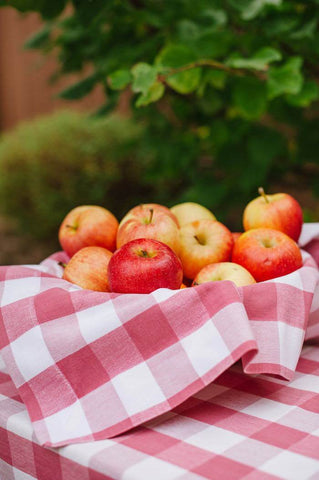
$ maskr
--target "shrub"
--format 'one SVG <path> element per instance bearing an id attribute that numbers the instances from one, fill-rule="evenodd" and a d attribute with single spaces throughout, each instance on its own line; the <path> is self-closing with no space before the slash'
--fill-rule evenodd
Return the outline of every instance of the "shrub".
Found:
<path id="1" fill-rule="evenodd" d="M 47 22 L 27 43 L 28 48 L 40 49 L 45 55 L 53 51 L 58 57 L 57 76 L 84 71 L 84 66 L 91 66 L 90 74 L 61 92 L 60 97 L 70 100 L 85 97 L 99 82 L 105 90 L 105 103 L 99 110 L 100 115 L 117 107 L 122 90 L 132 93 L 132 115 L 144 122 L 143 151 L 151 152 L 154 161 L 147 171 L 148 177 L 157 186 L 161 198 L 192 199 L 210 207 L 225 221 L 228 208 L 241 207 L 255 194 L 259 185 L 272 186 L 287 177 L 297 179 L 297 195 L 305 187 L 319 193 L 318 171 L 318 115 L 319 7 L 318 0 L 177 0 L 170 2 L 147 0 L 60 0 L 56 2 L 49 0 L 11 0 L 9 4 L 23 11 L 37 10 Z M 0 0 L 0 5 L 8 5 L 7 0 Z"/>
<path id="2" fill-rule="evenodd" d="M 139 143 L 143 129 L 129 120 L 112 115 L 99 120 L 72 112 L 60 112 L 21 125 L 12 132 L 4 134 L 0 140 L 0 212 L 18 219 L 22 228 L 35 236 L 45 239 L 56 238 L 58 225 L 69 210 L 79 204 L 98 204 L 110 209 L 116 215 L 120 217 L 128 208 L 144 200 L 148 195 L 153 198 L 156 189 L 148 187 L 143 175 L 143 162 L 137 160 Z"/>

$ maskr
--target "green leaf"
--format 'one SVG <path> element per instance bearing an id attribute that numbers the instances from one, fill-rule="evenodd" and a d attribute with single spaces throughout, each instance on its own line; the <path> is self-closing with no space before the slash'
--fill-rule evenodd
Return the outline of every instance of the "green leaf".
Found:
<path id="1" fill-rule="evenodd" d="M 259 118 L 265 111 L 267 106 L 267 90 L 264 83 L 254 78 L 248 77 L 244 78 L 237 79 L 233 92 L 233 102 L 236 109 L 244 118 L 251 119 Z"/>
<path id="2" fill-rule="evenodd" d="M 269 71 L 268 80 L 268 95 L 271 99 L 286 93 L 291 94 L 297 94 L 301 90 L 303 83 L 303 76 L 301 72 L 302 62 L 302 57 L 290 57 L 285 64 L 279 67 L 270 67 Z"/>
<path id="3" fill-rule="evenodd" d="M 177 33 L 179 40 L 183 43 L 192 43 L 200 34 L 201 33 L 200 26 L 196 24 L 196 23 L 192 21 L 187 19 L 183 19 L 178 22 L 177 27 Z"/>
<path id="4" fill-rule="evenodd" d="M 157 71 L 155 67 L 150 65 L 142 62 L 135 65 L 132 69 L 133 81 L 132 86 L 132 90 L 137 93 L 141 93 L 146 95 L 152 85 L 153 85 L 157 78 Z"/>
<path id="5" fill-rule="evenodd" d="M 312 18 L 312 19 L 290 34 L 290 38 L 294 40 L 299 40 L 313 37 L 315 32 L 317 28 L 318 21 L 317 18 Z"/>
<path id="6" fill-rule="evenodd" d="M 286 33 L 291 32 L 298 24 L 298 15 L 290 15 L 292 14 L 285 15 L 281 14 L 280 16 L 275 16 L 267 21 L 264 27 L 266 33 L 269 37 L 282 35 Z"/>
<path id="7" fill-rule="evenodd" d="M 44 28 L 43 28 L 34 34 L 25 42 L 24 47 L 26 49 L 40 49 L 44 47 L 48 42 L 50 38 L 51 31 L 51 27 L 49 25 L 45 25 Z"/>
<path id="8" fill-rule="evenodd" d="M 288 103 L 294 106 L 301 107 L 307 107 L 314 101 L 318 99 L 319 95 L 319 89 L 317 83 L 314 81 L 308 81 L 304 83 L 304 84 L 300 92 L 294 95 L 288 95 L 287 98 Z"/>
<path id="9" fill-rule="evenodd" d="M 121 69 L 115 71 L 108 76 L 108 82 L 110 87 L 114 90 L 121 90 L 127 87 L 127 86 L 132 80 L 132 76 L 130 71 L 128 70 Z"/>
<path id="10" fill-rule="evenodd" d="M 138 98 L 135 104 L 138 107 L 145 106 L 158 100 L 163 96 L 165 89 L 164 85 L 160 82 L 156 81 L 149 89 L 146 93 L 142 93 Z"/>
<path id="11" fill-rule="evenodd" d="M 22 12 L 32 11 L 36 11 L 40 13 L 44 18 L 53 18 L 60 14 L 64 8 L 66 4 L 66 0 L 56 0 L 52 1 L 42 0 L 12 0 L 8 1 L 0 2 L 0 6 L 9 6 L 13 7 Z"/>
<path id="12" fill-rule="evenodd" d="M 206 82 L 212 86 L 218 89 L 223 89 L 225 85 L 227 77 L 227 73 L 225 71 L 215 69 L 217 70 L 209 70 L 205 71 L 204 76 L 204 82 Z"/>
<path id="13" fill-rule="evenodd" d="M 228 0 L 231 5 L 235 8 L 240 11 L 241 17 L 245 20 L 250 20 L 258 16 L 263 10 L 266 6 L 270 5 L 275 6 L 279 6 L 282 4 L 282 0 Z"/>
<path id="14" fill-rule="evenodd" d="M 197 59 L 193 51 L 185 45 L 169 45 L 160 51 L 160 52 L 156 59 L 156 64 L 158 68 L 166 77 L 166 82 L 168 85 L 179 93 L 184 94 L 190 93 L 198 87 L 201 75 L 201 68 L 195 67 L 176 73 L 172 73 L 172 70 L 186 68 L 192 64 Z"/>
<path id="15" fill-rule="evenodd" d="M 164 73 L 172 68 L 177 68 L 182 67 L 191 63 L 197 59 L 192 49 L 184 45 L 178 44 L 173 44 L 165 47 L 161 50 L 155 60 L 155 64 L 157 65 L 158 69 Z"/>
<path id="16" fill-rule="evenodd" d="M 224 57 L 228 53 L 231 46 L 233 42 L 233 37 L 232 33 L 228 30 L 222 30 L 220 31 L 206 32 L 199 36 L 194 42 L 192 46 L 198 58 L 212 58 L 216 59 Z"/>
<path id="17" fill-rule="evenodd" d="M 227 61 L 227 65 L 234 68 L 248 68 L 258 70 L 266 70 L 268 66 L 271 62 L 280 61 L 282 57 L 280 52 L 274 48 L 268 47 L 264 47 L 256 52 L 251 58 L 231 58 Z"/>
<path id="18" fill-rule="evenodd" d="M 97 12 L 101 11 L 105 4 L 105 0 L 71 0 L 74 6 L 76 11 L 76 16 L 80 19 L 83 24 L 87 24 L 91 22 L 96 16 Z"/>
<path id="19" fill-rule="evenodd" d="M 59 93 L 59 97 L 68 100 L 74 100 L 79 99 L 90 93 L 97 81 L 97 79 L 96 75 L 92 75 L 88 77 L 66 88 L 66 89 Z"/>
<path id="20" fill-rule="evenodd" d="M 221 9 L 215 8 L 208 8 L 200 12 L 200 19 L 204 19 L 203 20 L 208 26 L 215 27 L 220 27 L 226 25 L 228 19 L 226 11 Z"/>

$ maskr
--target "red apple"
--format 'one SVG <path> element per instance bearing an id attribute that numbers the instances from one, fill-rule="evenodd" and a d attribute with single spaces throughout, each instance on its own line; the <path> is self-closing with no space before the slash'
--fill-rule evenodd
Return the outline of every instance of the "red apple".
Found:
<path id="1" fill-rule="evenodd" d="M 125 244 L 115 252 L 110 261 L 108 268 L 108 275 L 111 291 L 119 293 L 149 293 L 159 288 L 179 289 L 182 283 L 183 277 L 183 272 L 181 262 L 172 249 L 165 244 L 156 240 L 147 238 L 140 238 L 131 241 Z"/>
<path id="2" fill-rule="evenodd" d="M 130 241 L 139 238 L 148 238 L 160 241 L 168 245 L 178 256 L 179 248 L 179 229 L 176 222 L 172 219 L 171 215 L 166 214 L 162 209 L 154 209 L 144 205 L 140 205 L 131 210 L 123 219 L 120 224 L 117 234 L 117 248 L 119 248 Z"/>
<path id="3" fill-rule="evenodd" d="M 257 282 L 267 280 L 289 274 L 302 266 L 302 258 L 300 250 L 295 241 L 285 234 L 279 231 L 267 228 L 257 228 L 248 231 L 241 235 L 239 239 L 235 243 L 232 255 L 232 261 L 241 265 L 250 272 Z"/>
<path id="4" fill-rule="evenodd" d="M 62 278 L 83 288 L 98 291 L 105 292 L 109 291 L 109 287 L 107 271 L 109 262 L 113 254 L 108 250 L 101 247 L 91 246 L 83 248 L 76 253 L 74 255 L 66 266 Z"/>
<path id="5" fill-rule="evenodd" d="M 218 263 L 210 264 L 203 268 L 196 276 L 193 282 L 192 287 L 206 282 L 213 281 L 217 281 L 228 280 L 233 282 L 237 286 L 243 286 L 252 284 L 256 282 L 252 275 L 242 266 L 232 262 L 220 262 Z"/>
<path id="6" fill-rule="evenodd" d="M 133 217 L 136 213 L 140 214 L 142 208 L 146 213 L 148 215 L 149 210 L 151 209 L 155 212 L 161 212 L 166 214 L 171 217 L 178 227 L 180 226 L 176 217 L 171 211 L 168 207 L 155 203 L 144 203 L 146 204 L 141 204 L 132 208 L 123 218 L 120 223 L 120 226 L 129 218 Z"/>
<path id="7" fill-rule="evenodd" d="M 211 263 L 226 261 L 230 260 L 233 243 L 232 235 L 228 228 L 218 221 L 207 219 L 192 222 L 187 224 L 180 228 L 180 256 L 183 266 L 184 274 L 187 278 L 194 279 L 197 274 L 202 268 Z"/>
<path id="8" fill-rule="evenodd" d="M 118 228 L 118 222 L 114 215 L 108 210 L 101 206 L 80 206 L 75 208 L 69 212 L 63 221 L 59 230 L 59 239 L 62 249 L 71 257 L 82 248 L 88 246 L 99 246 L 114 252 L 116 245 L 116 236 Z"/>
<path id="9" fill-rule="evenodd" d="M 259 189 L 260 196 L 251 201 L 245 208 L 243 216 L 243 223 L 245 231 L 255 228 L 271 228 L 283 232 L 297 242 L 301 232 L 303 221 L 303 217 L 302 210 L 299 204 L 293 197 L 288 194 L 283 193 L 279 193 L 271 195 L 266 195 L 261 187 Z"/>
<path id="10" fill-rule="evenodd" d="M 212 220 L 216 220 L 216 219 L 212 212 L 205 207 L 197 203 L 191 202 L 184 202 L 171 207 L 171 211 L 177 219 L 180 227 L 181 227 L 188 223 L 198 220 L 208 219 Z"/>
<path id="11" fill-rule="evenodd" d="M 232 232 L 232 235 L 234 243 L 235 243 L 238 238 L 242 235 L 242 232 Z"/>

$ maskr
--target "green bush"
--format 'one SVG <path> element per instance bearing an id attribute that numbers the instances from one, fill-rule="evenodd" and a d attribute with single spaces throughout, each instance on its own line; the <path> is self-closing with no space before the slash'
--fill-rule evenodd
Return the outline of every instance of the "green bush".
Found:
<path id="1" fill-rule="evenodd" d="M 17 219 L 23 229 L 37 237 L 45 239 L 56 238 L 58 226 L 65 215 L 71 208 L 81 204 L 98 204 L 106 207 L 119 217 L 131 206 L 144 200 L 149 196 L 153 199 L 155 189 L 148 186 L 142 174 L 143 162 L 137 160 L 139 144 L 143 129 L 130 121 L 113 115 L 102 119 L 96 119 L 75 113 L 62 112 L 23 124 L 12 132 L 4 134 L 0 140 L 0 212 Z"/>
<path id="2" fill-rule="evenodd" d="M 258 186 L 263 185 L 271 194 L 279 188 L 295 195 L 308 210 L 306 219 L 319 219 L 310 210 L 318 212 L 319 178 L 319 116 L 318 112 L 319 84 L 319 0 L 175 0 L 171 2 L 148 0 L 59 0 L 55 3 L 50 0 L 11 0 L 10 5 L 22 11 L 38 11 L 45 21 L 43 28 L 28 40 L 26 47 L 57 55 L 58 65 L 55 77 L 81 72 L 90 67 L 90 74 L 61 91 L 61 99 L 74 100 L 86 97 L 98 83 L 105 90 L 105 101 L 96 114 L 102 116 L 117 108 L 123 91 L 131 100 L 130 114 L 134 125 L 143 124 L 143 132 L 132 150 L 134 182 L 122 181 L 123 190 L 121 204 L 131 198 L 148 199 L 169 205 L 184 200 L 196 201 L 212 209 L 218 218 L 236 230 L 242 228 L 240 220 L 243 207 L 256 194 Z M 89 183 L 92 189 L 99 192 L 101 182 L 99 175 Z M 69 194 L 66 186 L 59 202 L 65 204 Z M 52 216 L 53 203 L 42 207 Z M 0 0 L 0 6 L 8 6 L 7 0 Z M 306 191 L 309 205 L 303 200 Z"/>
<path id="3" fill-rule="evenodd" d="M 27 41 L 27 47 L 41 50 L 45 54 L 55 52 L 58 60 L 57 77 L 74 72 L 83 72 L 86 65 L 91 67 L 91 74 L 60 92 L 61 97 L 69 100 L 83 98 L 99 83 L 105 90 L 105 102 L 98 111 L 101 116 L 117 107 L 122 90 L 130 91 L 132 100 L 131 113 L 136 120 L 142 120 L 145 127 L 140 151 L 152 156 L 152 163 L 147 169 L 148 180 L 157 186 L 158 198 L 163 202 L 170 198 L 174 202 L 181 199 L 198 201 L 216 211 L 220 219 L 225 221 L 236 206 L 242 208 L 255 193 L 260 184 L 273 187 L 287 177 L 297 179 L 297 184 L 319 195 L 318 124 L 319 0 L 175 0 L 171 2 L 148 0 L 58 0 L 26 1 L 12 0 L 9 4 L 22 11 L 38 11 L 46 21 L 44 28 Z M 7 0 L 0 0 L 0 5 L 8 5 Z"/>

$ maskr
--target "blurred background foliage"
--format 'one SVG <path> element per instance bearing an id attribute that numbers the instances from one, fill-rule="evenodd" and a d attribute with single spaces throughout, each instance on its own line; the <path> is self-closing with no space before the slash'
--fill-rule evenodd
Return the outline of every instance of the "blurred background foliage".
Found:
<path id="1" fill-rule="evenodd" d="M 241 213 L 246 203 L 256 196 L 258 186 L 262 185 L 272 193 L 279 189 L 292 193 L 305 208 L 305 220 L 318 221 L 319 171 L 319 88 L 319 0 L 313 0 L 176 0 L 169 2 L 154 0 L 72 0 L 11 0 L 10 5 L 22 11 L 38 11 L 45 20 L 44 27 L 29 39 L 26 46 L 58 57 L 59 66 L 54 78 L 90 69 L 90 73 L 83 79 L 60 92 L 61 99 L 77 100 L 88 95 L 97 84 L 102 84 L 106 99 L 92 118 L 62 113 L 19 128 L 0 140 L 0 178 L 1 210 L 18 218 L 36 237 L 49 238 L 56 233 L 57 226 L 66 212 L 79 203 L 99 203 L 109 208 L 119 217 L 130 207 L 142 201 L 154 201 L 170 206 L 177 202 L 191 200 L 207 206 L 233 230 L 241 230 Z M 128 105 L 125 118 L 112 115 L 124 98 Z M 7 0 L 0 0 L 0 5 L 7 5 Z"/>

